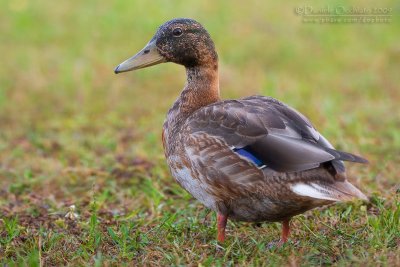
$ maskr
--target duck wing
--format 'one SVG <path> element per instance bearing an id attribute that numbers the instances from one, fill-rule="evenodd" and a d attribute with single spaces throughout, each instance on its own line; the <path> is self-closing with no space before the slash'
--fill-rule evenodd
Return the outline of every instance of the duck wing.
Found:
<path id="1" fill-rule="evenodd" d="M 345 169 L 342 161 L 349 161 L 363 163 L 368 162 L 361 157 L 349 153 L 336 150 L 322 135 L 318 133 L 309 120 L 303 114 L 273 98 L 261 96 L 253 96 L 242 99 L 221 101 L 199 109 L 187 119 L 184 130 L 186 135 L 190 138 L 194 138 L 199 147 L 212 141 L 212 139 L 217 139 L 220 146 L 229 147 L 231 152 L 256 165 L 260 168 L 266 167 L 279 172 L 291 172 L 308 170 L 319 167 L 323 163 L 329 162 L 336 173 L 343 173 Z M 193 145 L 190 153 L 197 153 Z"/>

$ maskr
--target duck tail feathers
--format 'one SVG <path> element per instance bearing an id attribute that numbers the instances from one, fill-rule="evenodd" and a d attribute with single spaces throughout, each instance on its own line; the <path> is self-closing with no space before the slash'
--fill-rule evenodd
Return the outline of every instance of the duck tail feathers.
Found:
<path id="1" fill-rule="evenodd" d="M 355 155 L 347 152 L 339 151 L 334 149 L 328 148 L 324 148 L 326 151 L 334 156 L 336 160 L 347 161 L 353 162 L 366 164 L 369 163 L 368 160 L 360 156 Z"/>
<path id="2" fill-rule="evenodd" d="M 335 194 L 338 201 L 352 201 L 350 200 L 360 199 L 365 201 L 369 201 L 368 197 L 363 193 L 356 187 L 346 180 L 342 182 L 336 182 L 331 185 L 332 191 Z"/>
<path id="3" fill-rule="evenodd" d="M 293 185 L 291 189 L 296 194 L 317 199 L 333 201 L 351 201 L 356 199 L 360 199 L 368 201 L 368 198 L 357 188 L 346 180 L 344 181 L 337 181 L 333 183 L 320 183 L 316 182 L 306 183 L 298 183 Z"/>

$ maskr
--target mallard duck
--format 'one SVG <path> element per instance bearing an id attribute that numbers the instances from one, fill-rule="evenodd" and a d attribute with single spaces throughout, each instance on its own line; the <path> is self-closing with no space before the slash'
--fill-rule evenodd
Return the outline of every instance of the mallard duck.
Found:
<path id="1" fill-rule="evenodd" d="M 220 96 L 218 66 L 218 56 L 212 39 L 203 26 L 193 19 L 179 18 L 164 23 L 145 47 L 135 55 L 114 68 L 116 73 L 131 71 L 165 62 L 173 62 L 184 66 L 186 70 L 187 82 L 183 90 L 167 114 L 162 131 L 162 138 L 166 159 L 172 175 L 181 186 L 205 206 L 217 213 L 217 240 L 222 243 L 225 238 L 225 230 L 228 219 L 251 222 L 282 222 L 281 244 L 288 240 L 290 218 L 313 208 L 339 201 L 358 199 L 368 200 L 366 196 L 346 179 L 345 167 L 343 161 L 366 163 L 365 158 L 337 150 L 314 127 L 304 115 L 287 105 L 273 98 L 264 96 L 252 96 L 235 100 L 221 100 Z"/>

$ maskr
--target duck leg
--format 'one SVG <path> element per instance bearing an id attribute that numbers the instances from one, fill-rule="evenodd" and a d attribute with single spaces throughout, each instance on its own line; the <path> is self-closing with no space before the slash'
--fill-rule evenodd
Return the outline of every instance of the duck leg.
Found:
<path id="1" fill-rule="evenodd" d="M 282 245 L 287 242 L 288 238 L 290 234 L 290 219 L 286 219 L 282 221 L 282 234 L 280 242 L 279 240 L 279 245 Z"/>
<path id="2" fill-rule="evenodd" d="M 225 239 L 225 230 L 227 222 L 227 217 L 226 215 L 220 214 L 218 212 L 217 217 L 217 229 L 218 233 L 217 238 L 218 242 L 223 243 Z"/>

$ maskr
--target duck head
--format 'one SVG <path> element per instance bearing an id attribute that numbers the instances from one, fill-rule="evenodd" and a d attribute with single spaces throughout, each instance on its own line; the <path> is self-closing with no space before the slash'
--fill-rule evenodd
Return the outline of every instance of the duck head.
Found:
<path id="1" fill-rule="evenodd" d="M 183 65 L 187 68 L 208 65 L 217 69 L 217 64 L 218 58 L 213 41 L 208 33 L 200 23 L 192 19 L 178 18 L 169 21 L 163 24 L 158 30 L 154 36 L 146 46 L 134 56 L 126 60 L 115 68 L 116 74 L 133 70 L 139 69 L 166 62 L 172 62 Z"/>

